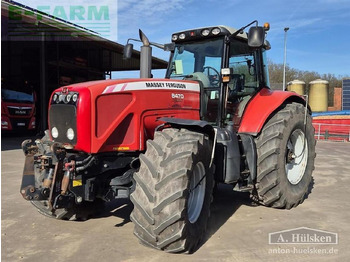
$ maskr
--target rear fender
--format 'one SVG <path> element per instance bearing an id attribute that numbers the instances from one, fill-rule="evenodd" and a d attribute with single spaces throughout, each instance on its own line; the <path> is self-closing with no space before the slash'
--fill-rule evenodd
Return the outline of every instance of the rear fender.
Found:
<path id="1" fill-rule="evenodd" d="M 267 88 L 263 88 L 251 99 L 246 107 L 242 117 L 238 131 L 238 133 L 244 133 L 249 134 L 255 136 L 259 134 L 263 126 L 272 113 L 276 111 L 280 106 L 286 102 L 297 102 L 305 105 L 306 103 L 303 97 L 293 92 L 279 91 L 274 91 Z M 308 107 L 310 111 L 312 110 Z"/>

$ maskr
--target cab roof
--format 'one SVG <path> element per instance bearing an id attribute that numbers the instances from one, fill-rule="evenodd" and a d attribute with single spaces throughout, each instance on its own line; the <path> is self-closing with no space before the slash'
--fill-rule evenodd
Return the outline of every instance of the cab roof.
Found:
<path id="1" fill-rule="evenodd" d="M 185 30 L 176 32 L 172 34 L 172 42 L 185 42 L 189 41 L 215 37 L 220 36 L 229 36 L 237 32 L 240 29 L 237 29 L 232 27 L 221 25 L 217 25 L 219 26 L 211 26 Z M 241 39 L 245 41 L 248 41 L 248 36 L 247 32 L 242 32 L 238 33 L 236 37 Z M 271 47 L 269 41 L 265 40 L 264 42 L 264 46 L 268 51 Z M 213 29 L 219 29 L 219 33 L 215 34 L 213 34 Z M 204 30 L 209 30 L 209 34 L 207 35 L 203 35 Z M 180 38 L 180 35 L 184 35 L 183 39 Z"/>
<path id="2" fill-rule="evenodd" d="M 238 31 L 239 30 L 228 26 L 218 25 L 219 26 L 214 26 L 204 27 L 192 29 L 185 30 L 173 33 L 172 36 L 172 40 L 173 42 L 177 42 L 188 41 L 200 38 L 208 38 L 226 35 L 228 36 Z M 237 35 L 237 37 L 247 40 L 247 34 L 246 32 L 242 32 Z M 184 36 L 184 38 L 181 38 L 181 35 Z M 209 34 L 204 34 L 204 33 L 208 33 Z"/>

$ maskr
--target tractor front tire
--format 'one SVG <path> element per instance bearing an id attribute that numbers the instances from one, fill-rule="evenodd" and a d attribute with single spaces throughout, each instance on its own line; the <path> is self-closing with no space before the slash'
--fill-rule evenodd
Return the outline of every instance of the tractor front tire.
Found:
<path id="1" fill-rule="evenodd" d="M 312 182 L 312 171 L 314 170 L 315 148 L 314 130 L 310 114 L 306 114 L 306 125 L 304 125 L 305 111 L 305 107 L 301 104 L 295 103 L 291 103 L 285 105 L 268 120 L 256 141 L 257 149 L 257 174 L 256 193 L 260 203 L 266 206 L 289 209 L 298 205 L 304 201 L 311 189 Z"/>
<path id="2" fill-rule="evenodd" d="M 198 246 L 204 237 L 210 212 L 210 205 L 212 201 L 213 179 L 213 172 L 210 167 L 212 144 L 207 135 L 183 129 L 176 129 L 170 128 L 155 132 L 154 139 L 147 141 L 147 149 L 144 155 L 140 155 L 141 164 L 140 169 L 134 176 L 136 183 L 135 191 L 131 195 L 131 200 L 135 206 L 130 218 L 135 225 L 134 232 L 142 244 L 171 253 L 187 252 L 192 253 Z"/>

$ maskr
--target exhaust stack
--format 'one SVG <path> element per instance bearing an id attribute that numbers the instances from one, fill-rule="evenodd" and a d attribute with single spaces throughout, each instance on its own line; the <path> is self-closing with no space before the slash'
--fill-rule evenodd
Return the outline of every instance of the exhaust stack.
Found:
<path id="1" fill-rule="evenodd" d="M 141 46 L 140 65 L 140 78 L 151 78 L 152 55 L 152 48 L 148 39 L 144 33 L 139 29 L 139 31 L 140 39 L 143 44 L 143 46 Z"/>

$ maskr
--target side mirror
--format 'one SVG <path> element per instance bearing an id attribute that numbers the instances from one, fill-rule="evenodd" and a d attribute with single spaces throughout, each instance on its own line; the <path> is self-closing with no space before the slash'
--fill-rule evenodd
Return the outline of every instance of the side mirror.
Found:
<path id="1" fill-rule="evenodd" d="M 165 44 L 163 48 L 164 51 L 174 51 L 175 49 L 175 43 L 167 43 L 169 44 Z"/>
<path id="2" fill-rule="evenodd" d="M 261 47 L 264 43 L 265 39 L 265 31 L 263 27 L 258 26 L 254 26 L 250 28 L 248 34 L 248 44 L 250 47 L 257 48 Z"/>
<path id="3" fill-rule="evenodd" d="M 128 44 L 130 43 L 126 44 L 124 47 L 123 54 L 123 59 L 130 59 L 132 55 L 133 48 L 133 44 Z"/>

